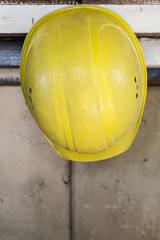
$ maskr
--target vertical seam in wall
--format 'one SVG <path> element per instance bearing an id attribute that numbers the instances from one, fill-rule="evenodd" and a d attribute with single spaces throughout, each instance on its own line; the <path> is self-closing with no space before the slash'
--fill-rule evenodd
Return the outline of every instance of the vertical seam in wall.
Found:
<path id="1" fill-rule="evenodd" d="M 73 235 L 72 230 L 73 223 L 72 219 L 73 221 L 72 214 L 72 161 L 69 161 L 69 171 L 70 181 L 69 196 L 69 224 L 70 224 L 69 228 L 69 232 L 70 236 L 69 235 L 69 240 L 73 240 L 72 235 L 73 237 L 72 233 Z"/>

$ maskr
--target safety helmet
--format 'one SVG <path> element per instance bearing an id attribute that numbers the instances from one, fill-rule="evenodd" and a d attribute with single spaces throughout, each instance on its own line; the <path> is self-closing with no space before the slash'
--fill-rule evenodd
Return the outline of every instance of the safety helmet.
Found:
<path id="1" fill-rule="evenodd" d="M 140 123 L 144 107 L 146 92 L 146 68 L 139 42 L 131 29 L 128 25 L 120 16 L 109 10 L 98 6 L 86 5 L 76 5 L 59 9 L 48 14 L 40 19 L 32 28 L 26 38 L 23 48 L 20 67 L 21 73 L 21 84 L 26 101 L 30 111 L 34 119 L 47 140 L 52 146 L 63 158 L 78 161 L 92 161 L 106 159 L 121 153 L 128 149 L 134 139 Z"/>

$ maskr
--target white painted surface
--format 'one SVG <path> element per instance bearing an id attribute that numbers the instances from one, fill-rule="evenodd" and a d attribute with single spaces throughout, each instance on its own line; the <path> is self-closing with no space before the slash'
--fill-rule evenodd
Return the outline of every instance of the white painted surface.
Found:
<path id="1" fill-rule="evenodd" d="M 35 22 L 40 18 L 49 12 L 65 6 L 66 5 L 0 5 L 0 33 L 27 33 Z M 135 33 L 160 33 L 160 5 L 99 5 L 114 11 L 126 20 L 131 27 Z"/>
<path id="2" fill-rule="evenodd" d="M 160 39 L 158 38 L 153 39 L 151 38 L 141 38 L 139 41 L 142 49 L 145 60 L 147 67 L 155 68 L 159 68 L 160 66 Z"/>
<path id="3" fill-rule="evenodd" d="M 0 82 L 3 81 L 7 81 L 5 82 L 9 81 L 9 82 L 13 81 L 15 84 L 15 82 L 19 82 L 20 80 L 20 69 L 18 68 L 1 68 L 0 71 Z"/>
<path id="4" fill-rule="evenodd" d="M 50 12 L 59 8 L 64 7 L 64 5 L 0 5 L 0 33 L 27 33 L 35 22 L 40 18 L 46 14 Z"/>

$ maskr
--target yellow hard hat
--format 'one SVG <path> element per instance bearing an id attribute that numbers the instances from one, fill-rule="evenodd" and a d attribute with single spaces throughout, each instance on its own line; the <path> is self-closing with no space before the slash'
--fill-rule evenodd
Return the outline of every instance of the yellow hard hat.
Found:
<path id="1" fill-rule="evenodd" d="M 121 153 L 128 149 L 134 139 L 140 123 L 145 103 L 147 83 L 146 68 L 140 45 L 136 37 L 130 28 L 124 20 L 112 11 L 98 6 L 86 5 L 77 5 L 59 9 L 48 14 L 39 20 L 31 29 L 26 38 L 23 48 L 20 67 L 21 73 L 21 84 L 27 104 L 34 119 L 42 132 L 48 141 L 57 152 L 64 158 L 77 161 L 92 161 L 106 159 Z"/>

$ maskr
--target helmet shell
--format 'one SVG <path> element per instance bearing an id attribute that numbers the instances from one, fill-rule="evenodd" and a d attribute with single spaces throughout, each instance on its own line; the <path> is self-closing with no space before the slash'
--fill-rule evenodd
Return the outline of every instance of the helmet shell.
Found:
<path id="1" fill-rule="evenodd" d="M 83 161 L 91 161 L 104 159 L 112 157 L 126 150 L 131 144 L 135 136 L 139 126 L 145 102 L 147 81 L 145 63 L 139 43 L 133 32 L 124 20 L 112 11 L 98 6 L 86 5 L 77 5 L 59 9 L 48 14 L 39 20 L 32 28 L 27 36 L 23 48 L 20 67 L 21 71 L 21 84 L 25 98 L 32 115 L 45 137 L 61 156 L 67 159 Z"/>

